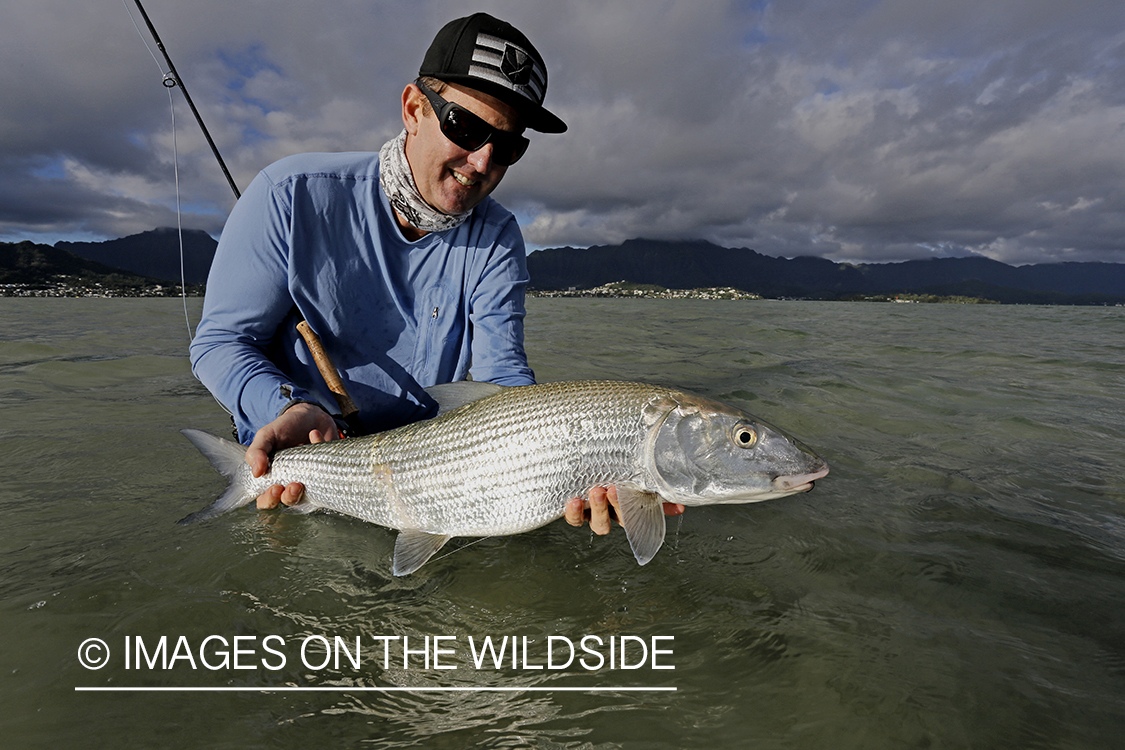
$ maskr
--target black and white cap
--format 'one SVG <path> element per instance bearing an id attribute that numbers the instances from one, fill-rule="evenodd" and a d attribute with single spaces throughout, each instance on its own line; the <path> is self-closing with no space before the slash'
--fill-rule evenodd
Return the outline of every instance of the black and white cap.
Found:
<path id="1" fill-rule="evenodd" d="M 542 106 L 547 86 L 547 72 L 542 57 L 526 37 L 511 25 L 483 12 L 449 22 L 439 31 L 427 52 L 418 76 L 430 76 L 449 83 L 458 83 L 498 98 L 516 109 L 526 121 L 527 128 L 546 133 L 561 133 L 567 130 L 566 124 Z"/>

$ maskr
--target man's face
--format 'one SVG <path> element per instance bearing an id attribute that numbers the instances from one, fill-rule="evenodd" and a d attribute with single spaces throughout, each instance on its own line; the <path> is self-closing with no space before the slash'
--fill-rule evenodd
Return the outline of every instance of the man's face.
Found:
<path id="1" fill-rule="evenodd" d="M 507 167 L 496 164 L 492 159 L 493 145 L 488 143 L 476 151 L 468 151 L 456 145 L 442 134 L 439 121 L 431 108 L 422 105 L 426 96 L 411 83 L 403 93 L 403 116 L 408 135 L 405 148 L 407 159 L 420 194 L 432 206 L 448 214 L 458 214 L 472 209 L 494 190 L 506 172 Z M 448 84 L 440 96 L 470 111 L 494 127 L 511 132 L 521 132 L 517 111 L 493 96 L 456 84 Z"/>

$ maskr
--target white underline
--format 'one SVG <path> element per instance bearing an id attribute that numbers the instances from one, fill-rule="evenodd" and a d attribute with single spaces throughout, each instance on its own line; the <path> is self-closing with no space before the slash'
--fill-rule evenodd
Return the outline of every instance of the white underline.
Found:
<path id="1" fill-rule="evenodd" d="M 354 687 L 320 686 L 302 687 L 288 686 L 266 687 L 231 687 L 227 686 L 207 687 L 182 687 L 168 686 L 146 687 L 115 686 L 77 687 L 73 688 L 77 692 L 644 692 L 657 691 L 661 692 L 676 691 L 677 687 L 479 687 Z"/>

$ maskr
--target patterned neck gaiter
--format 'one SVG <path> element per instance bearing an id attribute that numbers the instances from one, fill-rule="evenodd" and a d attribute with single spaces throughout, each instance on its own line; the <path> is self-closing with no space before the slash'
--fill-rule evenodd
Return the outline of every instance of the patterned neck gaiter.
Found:
<path id="1" fill-rule="evenodd" d="M 380 179 L 381 185 L 394 209 L 411 225 L 423 232 L 441 232 L 458 226 L 468 219 L 473 210 L 453 215 L 439 211 L 427 203 L 420 194 L 416 186 L 405 154 L 406 130 L 404 129 L 398 136 L 385 143 L 380 150 Z"/>

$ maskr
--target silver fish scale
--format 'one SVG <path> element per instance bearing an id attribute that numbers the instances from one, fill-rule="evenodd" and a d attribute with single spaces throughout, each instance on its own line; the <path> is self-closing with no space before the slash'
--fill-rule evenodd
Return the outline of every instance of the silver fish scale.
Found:
<path id="1" fill-rule="evenodd" d="M 314 445 L 301 445 L 281 451 L 272 459 L 269 473 L 254 481 L 250 491 L 258 494 L 274 483 L 286 484 L 299 481 L 306 485 L 306 496 L 313 505 L 344 511 L 340 504 L 344 499 L 370 495 L 370 438 L 342 440 Z"/>
<path id="2" fill-rule="evenodd" d="M 644 407 L 672 391 L 636 383 L 590 381 L 544 384 L 530 388 L 514 387 L 438 417 L 384 433 L 284 451 L 275 458 L 269 481 L 302 481 L 307 487 L 306 497 L 313 504 L 392 528 L 413 529 L 451 536 L 482 536 L 512 534 L 534 529 L 562 516 L 567 498 L 584 495 L 594 485 L 628 481 L 644 484 L 641 449 L 645 436 Z"/>

